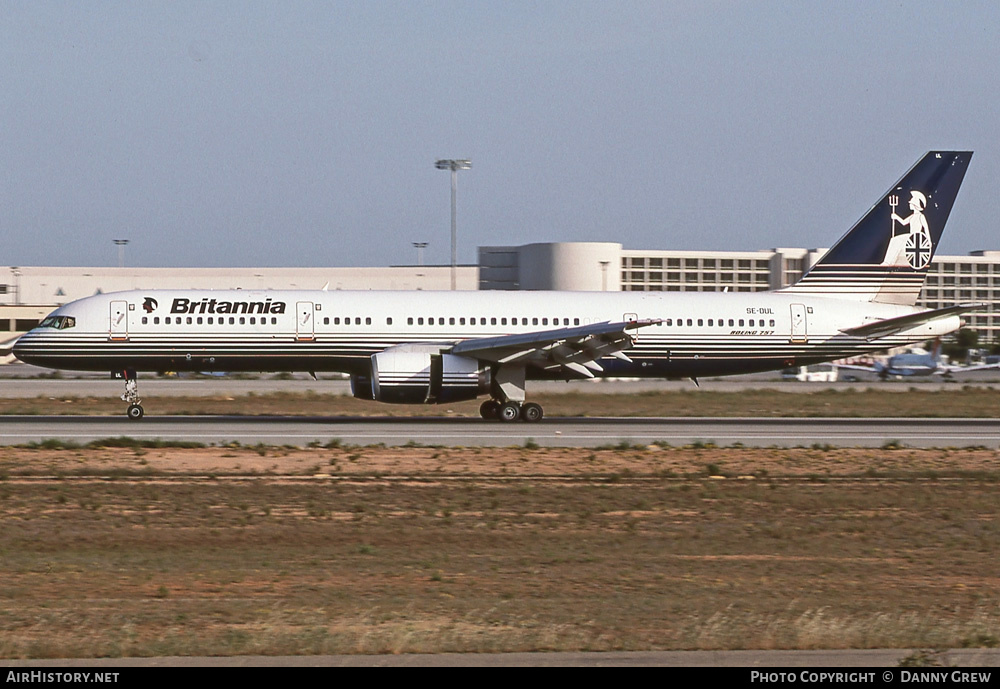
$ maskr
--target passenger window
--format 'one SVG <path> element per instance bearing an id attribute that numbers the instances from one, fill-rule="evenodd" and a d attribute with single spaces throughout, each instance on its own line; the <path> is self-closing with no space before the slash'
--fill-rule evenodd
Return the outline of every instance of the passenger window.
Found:
<path id="1" fill-rule="evenodd" d="M 328 317 L 324 317 L 323 323 L 325 324 L 323 325 L 329 325 L 330 323 L 330 318 Z"/>
<path id="2" fill-rule="evenodd" d="M 165 317 L 165 324 L 171 324 L 171 317 Z"/>
<path id="3" fill-rule="evenodd" d="M 713 319 L 708 319 L 707 324 L 710 327 L 712 327 L 714 323 L 713 324 Z"/>
<path id="4" fill-rule="evenodd" d="M 497 323 L 497 319 L 494 317 L 490 319 L 491 321 L 491 325 L 494 325 L 494 327 Z"/>
<path id="5" fill-rule="evenodd" d="M 154 317 L 154 325 L 158 325 L 160 322 L 160 317 Z"/>
<path id="6" fill-rule="evenodd" d="M 734 321 L 733 319 L 729 319 L 728 321 L 728 325 L 731 327 L 734 326 Z"/>
<path id="7" fill-rule="evenodd" d="M 445 324 L 445 320 L 444 317 L 439 317 L 438 322 L 439 325 L 443 325 Z"/>
<path id="8" fill-rule="evenodd" d="M 387 317 L 387 325 L 391 325 L 393 324 L 393 320 L 392 317 Z"/>
<path id="9" fill-rule="evenodd" d="M 574 318 L 573 320 L 573 324 L 575 325 L 579 325 L 580 323 L 580 319 L 578 318 Z"/>
<path id="10" fill-rule="evenodd" d="M 249 321 L 251 325 L 255 325 L 256 323 L 256 318 L 254 317 L 250 317 Z"/>
<path id="11" fill-rule="evenodd" d="M 449 325 L 455 325 L 455 319 L 454 317 L 450 317 L 449 320 Z"/>
<path id="12" fill-rule="evenodd" d="M 412 317 L 408 317 L 407 320 L 407 325 L 413 325 L 414 321 L 414 320 Z"/>
<path id="13" fill-rule="evenodd" d="M 231 316 L 229 318 L 229 323 L 230 325 L 234 325 L 235 323 L 235 317 Z"/>
<path id="14" fill-rule="evenodd" d="M 245 317 L 241 316 L 239 319 L 239 323 L 240 325 L 244 325 L 246 324 L 246 320 Z"/>
<path id="15" fill-rule="evenodd" d="M 538 318 L 536 317 L 534 318 L 532 318 L 532 325 L 538 325 Z"/>
<path id="16" fill-rule="evenodd" d="M 466 320 L 465 317 L 460 317 L 459 322 L 460 325 L 463 326 L 466 324 Z"/>
<path id="17" fill-rule="evenodd" d="M 739 319 L 738 323 L 740 327 L 743 327 L 744 325 L 744 319 Z"/>
<path id="18" fill-rule="evenodd" d="M 360 325 L 361 323 L 361 318 L 359 317 L 355 317 L 355 325 Z"/>
<path id="19" fill-rule="evenodd" d="M 143 316 L 141 320 L 142 324 L 145 325 L 148 323 L 147 317 Z"/>
<path id="20" fill-rule="evenodd" d="M 507 325 L 507 318 L 503 317 L 505 318 L 501 318 L 501 325 Z"/>
<path id="21" fill-rule="evenodd" d="M 703 326 L 703 319 L 697 319 L 697 323 L 699 327 Z"/>
<path id="22" fill-rule="evenodd" d="M 418 320 L 418 325 L 423 325 L 424 323 L 424 319 L 423 317 L 419 317 Z"/>
<path id="23" fill-rule="evenodd" d="M 769 322 L 769 327 L 775 327 L 775 322 L 772 318 Z"/>
<path id="24" fill-rule="evenodd" d="M 371 317 L 366 317 L 365 322 L 366 325 L 371 325 Z"/>
<path id="25" fill-rule="evenodd" d="M 200 315 L 198 318 L 197 316 L 197 324 L 199 324 L 199 325 L 203 323 L 203 319 Z"/>

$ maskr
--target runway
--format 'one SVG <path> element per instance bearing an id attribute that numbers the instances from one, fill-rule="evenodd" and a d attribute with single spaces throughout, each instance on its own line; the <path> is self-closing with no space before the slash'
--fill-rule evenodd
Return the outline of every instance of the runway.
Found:
<path id="1" fill-rule="evenodd" d="M 350 417 L 249 417 L 199 416 L 149 417 L 137 422 L 118 417 L 66 416 L 0 416 L 0 445 L 20 445 L 52 439 L 81 444 L 104 438 L 123 436 L 144 440 L 189 441 L 219 445 L 228 443 L 305 446 L 338 441 L 345 444 L 398 446 L 407 444 L 492 447 L 535 445 L 547 447 L 593 447 L 663 443 L 675 446 L 712 443 L 719 446 L 780 447 L 827 445 L 838 447 L 882 447 L 888 445 L 917 448 L 982 446 L 1000 448 L 1000 423 L 992 419 L 916 419 L 882 418 L 864 419 L 820 418 L 798 419 L 753 418 L 548 418 L 537 424 L 488 422 L 483 420 L 434 417 L 397 419 Z"/>

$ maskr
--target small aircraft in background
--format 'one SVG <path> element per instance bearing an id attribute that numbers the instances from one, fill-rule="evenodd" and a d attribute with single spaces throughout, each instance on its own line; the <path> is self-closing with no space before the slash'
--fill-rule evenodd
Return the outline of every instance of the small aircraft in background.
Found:
<path id="1" fill-rule="evenodd" d="M 837 364 L 838 368 L 876 373 L 882 381 L 886 380 L 891 376 L 906 377 L 940 375 L 948 376 L 982 370 L 1000 368 L 1000 363 L 981 364 L 964 366 L 943 362 L 941 354 L 941 343 L 938 339 L 930 352 L 922 348 L 912 348 L 906 352 L 889 357 L 884 363 L 876 361 L 869 364 Z"/>
<path id="2" fill-rule="evenodd" d="M 10 340 L 0 343 L 0 364 L 9 364 L 16 360 L 12 352 L 14 344 L 20 339 L 20 335 Z"/>

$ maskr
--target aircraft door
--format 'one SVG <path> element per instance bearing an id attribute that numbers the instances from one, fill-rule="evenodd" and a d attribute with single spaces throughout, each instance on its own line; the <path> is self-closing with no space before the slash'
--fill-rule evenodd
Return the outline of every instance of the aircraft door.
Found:
<path id="1" fill-rule="evenodd" d="M 123 300 L 115 300 L 110 303 L 109 340 L 128 340 L 128 303 Z"/>
<path id="2" fill-rule="evenodd" d="M 315 329 L 314 316 L 315 306 L 313 302 L 297 302 L 296 329 L 296 339 L 302 341 L 309 341 L 315 339 Z"/>
<path id="3" fill-rule="evenodd" d="M 794 343 L 804 343 L 808 341 L 807 326 L 807 314 L 806 307 L 802 304 L 790 304 L 791 314 L 791 320 L 790 341 Z"/>
<path id="4" fill-rule="evenodd" d="M 316 321 L 315 317 L 316 305 L 310 301 L 300 301 L 295 304 L 295 340 L 312 340 L 316 339 Z"/>

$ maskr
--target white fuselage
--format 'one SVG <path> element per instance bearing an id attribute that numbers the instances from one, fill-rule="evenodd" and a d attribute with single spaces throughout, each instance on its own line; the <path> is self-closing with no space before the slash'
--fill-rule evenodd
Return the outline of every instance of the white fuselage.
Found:
<path id="1" fill-rule="evenodd" d="M 47 319 L 51 325 L 37 328 L 22 337 L 13 351 L 25 363 L 70 370 L 195 371 L 338 371 L 361 375 L 370 370 L 372 356 L 396 345 L 411 343 L 455 343 L 466 340 L 640 319 L 658 319 L 660 323 L 635 330 L 636 341 L 623 358 L 601 359 L 602 375 L 676 378 L 746 373 L 833 360 L 925 340 L 960 328 L 958 316 L 943 317 L 873 341 L 840 332 L 866 322 L 914 313 L 914 307 L 835 299 L 783 292 L 734 293 L 624 292 L 409 292 L 149 290 L 97 295 L 62 306 Z M 566 378 L 566 372 L 527 368 L 527 378 Z"/>

